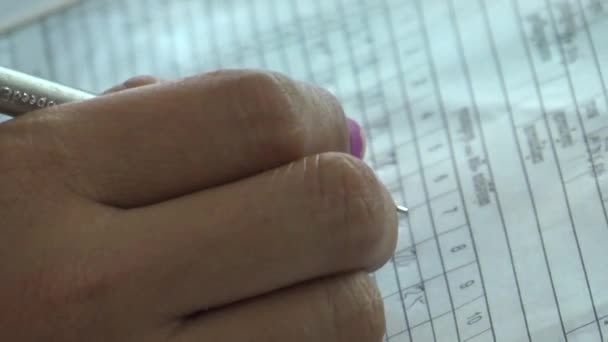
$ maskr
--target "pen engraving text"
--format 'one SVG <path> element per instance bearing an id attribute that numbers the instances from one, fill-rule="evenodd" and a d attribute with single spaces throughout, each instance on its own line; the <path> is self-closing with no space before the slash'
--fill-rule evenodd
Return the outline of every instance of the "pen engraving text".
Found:
<path id="1" fill-rule="evenodd" d="M 7 102 L 28 104 L 35 107 L 42 108 L 51 106 L 55 105 L 55 102 L 45 97 L 41 97 L 26 92 L 14 89 L 5 86 L 0 88 L 0 101 Z"/>

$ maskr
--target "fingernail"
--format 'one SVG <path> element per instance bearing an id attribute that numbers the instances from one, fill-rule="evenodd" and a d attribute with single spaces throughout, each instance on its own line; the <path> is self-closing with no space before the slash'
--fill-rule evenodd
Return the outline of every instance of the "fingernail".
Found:
<path id="1" fill-rule="evenodd" d="M 123 83 L 123 87 L 127 88 L 133 88 L 142 86 L 152 84 L 158 83 L 159 81 L 156 77 L 149 75 L 140 75 L 138 76 L 134 76 L 127 80 Z"/>
<path id="2" fill-rule="evenodd" d="M 357 122 L 349 118 L 347 118 L 348 127 L 349 131 L 350 139 L 350 153 L 354 156 L 361 159 L 364 157 L 365 149 L 365 141 L 361 127 Z"/>

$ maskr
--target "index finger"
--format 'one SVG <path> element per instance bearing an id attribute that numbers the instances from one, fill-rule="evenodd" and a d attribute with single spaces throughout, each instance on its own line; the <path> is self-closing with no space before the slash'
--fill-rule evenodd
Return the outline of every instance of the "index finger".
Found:
<path id="1" fill-rule="evenodd" d="M 36 147 L 28 152 L 38 163 L 52 155 L 52 171 L 64 182 L 81 194 L 97 201 L 121 207 L 134 207 L 157 202 L 210 187 L 234 181 L 281 165 L 308 155 L 332 151 L 349 153 L 350 147 L 347 121 L 337 100 L 327 92 L 311 85 L 295 81 L 276 73 L 242 70 L 211 73 L 174 82 L 166 82 L 118 92 L 84 102 L 65 105 L 45 110 L 35 116 L 24 116 L 4 129 L 19 129 L 19 125 L 27 125 L 29 143 Z"/>

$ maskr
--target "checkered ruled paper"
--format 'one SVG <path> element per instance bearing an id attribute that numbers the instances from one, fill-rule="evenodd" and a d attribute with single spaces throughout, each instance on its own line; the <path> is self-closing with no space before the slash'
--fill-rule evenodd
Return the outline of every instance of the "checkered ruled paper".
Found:
<path id="1" fill-rule="evenodd" d="M 366 158 L 398 202 L 410 207 L 410 214 L 401 218 L 397 251 L 392 260 L 373 275 L 386 303 L 386 342 L 467 341 L 608 341 L 608 93 L 608 0 L 262 0 L 88 1 L 0 38 L 0 64 L 97 93 L 133 75 L 146 74 L 174 78 L 219 68 L 267 68 L 324 86 L 338 96 L 348 114 L 363 123 L 370 147 Z"/>

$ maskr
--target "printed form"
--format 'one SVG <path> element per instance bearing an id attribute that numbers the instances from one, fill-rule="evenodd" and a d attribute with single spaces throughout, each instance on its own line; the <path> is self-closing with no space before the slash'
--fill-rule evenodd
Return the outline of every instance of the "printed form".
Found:
<path id="1" fill-rule="evenodd" d="M 443 341 L 608 341 L 608 51 L 608 0 L 265 0 L 135 1 L 89 1 L 18 31 L 0 37 L 0 64 L 97 92 L 138 73 L 171 78 L 221 67 L 268 68 L 327 87 L 341 99 L 347 113 L 364 123 L 369 145 L 367 159 L 393 194 L 395 201 L 410 207 L 410 215 L 401 217 L 398 248 L 392 260 L 373 275 L 384 297 L 387 322 L 386 342 Z M 35 44 L 18 44 L 25 39 Z"/>

